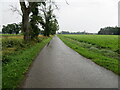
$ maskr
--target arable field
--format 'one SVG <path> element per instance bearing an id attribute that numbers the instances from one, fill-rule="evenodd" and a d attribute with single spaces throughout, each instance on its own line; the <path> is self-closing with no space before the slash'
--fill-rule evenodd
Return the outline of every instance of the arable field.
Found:
<path id="1" fill-rule="evenodd" d="M 22 40 L 23 36 L 21 35 L 12 35 L 14 36 L 10 35 L 3 35 L 2 40 L 2 88 L 15 88 L 19 87 L 20 84 L 23 79 L 24 79 L 25 75 L 25 74 L 28 70 L 31 64 L 37 55 L 40 51 L 51 39 L 51 36 L 50 38 L 42 36 L 39 36 L 39 39 L 35 41 L 31 41 L 31 43 L 27 44 Z"/>
<path id="2" fill-rule="evenodd" d="M 120 63 L 118 61 L 120 53 L 120 49 L 118 47 L 118 35 L 58 35 L 59 38 L 67 45 L 71 48 L 76 51 L 83 56 L 89 59 L 90 59 L 97 64 L 98 64 L 114 72 L 115 72 L 115 73 L 120 75 L 119 67 Z"/>

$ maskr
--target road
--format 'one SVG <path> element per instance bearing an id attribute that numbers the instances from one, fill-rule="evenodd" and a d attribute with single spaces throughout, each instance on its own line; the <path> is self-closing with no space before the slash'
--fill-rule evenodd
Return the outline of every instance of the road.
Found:
<path id="1" fill-rule="evenodd" d="M 118 88 L 118 76 L 116 75 L 112 72 L 104 68 L 99 66 L 91 61 L 92 60 L 87 59 L 80 55 L 76 52 L 71 49 L 67 46 L 56 36 L 50 41 L 50 43 L 49 44 L 45 46 L 36 59 L 33 63 L 33 64 L 27 75 L 23 85 L 22 84 L 22 88 Z"/>

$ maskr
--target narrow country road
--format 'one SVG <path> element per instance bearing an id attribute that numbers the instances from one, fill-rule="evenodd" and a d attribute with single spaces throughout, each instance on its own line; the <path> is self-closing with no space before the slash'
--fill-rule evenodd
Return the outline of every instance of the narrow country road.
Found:
<path id="1" fill-rule="evenodd" d="M 22 88 L 118 88 L 118 76 L 113 73 L 112 72 L 105 69 L 104 68 L 97 65 L 90 60 L 83 57 L 76 52 L 71 49 L 67 46 L 56 36 L 55 36 L 48 45 L 46 45 L 40 53 L 34 62 L 28 74 L 27 73 L 26 81 L 25 79 L 23 86 L 22 84 Z"/>

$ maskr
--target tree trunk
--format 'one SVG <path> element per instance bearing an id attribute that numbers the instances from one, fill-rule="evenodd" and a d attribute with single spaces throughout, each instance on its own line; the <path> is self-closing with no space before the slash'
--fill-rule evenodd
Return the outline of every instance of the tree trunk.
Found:
<path id="1" fill-rule="evenodd" d="M 29 42 L 31 38 L 30 37 L 29 23 L 29 15 L 31 11 L 31 8 L 34 8 L 30 6 L 32 6 L 33 3 L 29 3 L 29 6 L 27 7 L 26 8 L 25 1 L 23 0 L 25 2 L 21 2 L 21 0 L 20 1 L 21 9 L 23 14 L 22 19 L 22 31 L 24 35 L 24 40 L 25 42 Z"/>
<path id="2" fill-rule="evenodd" d="M 22 24 L 23 22 L 22 26 L 22 30 L 24 35 L 24 41 L 28 42 L 29 40 L 30 42 L 30 36 L 29 23 L 29 12 L 26 10 L 23 14 Z"/>

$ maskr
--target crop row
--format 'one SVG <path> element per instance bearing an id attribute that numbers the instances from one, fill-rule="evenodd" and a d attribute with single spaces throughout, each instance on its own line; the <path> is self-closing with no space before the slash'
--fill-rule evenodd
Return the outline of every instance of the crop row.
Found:
<path id="1" fill-rule="evenodd" d="M 119 50 L 118 45 L 118 36 L 116 35 L 64 35 L 64 37 L 67 37 L 78 41 L 88 43 L 93 45 L 97 45 L 98 48 L 104 48 L 112 50 L 118 52 L 118 48 Z"/>

